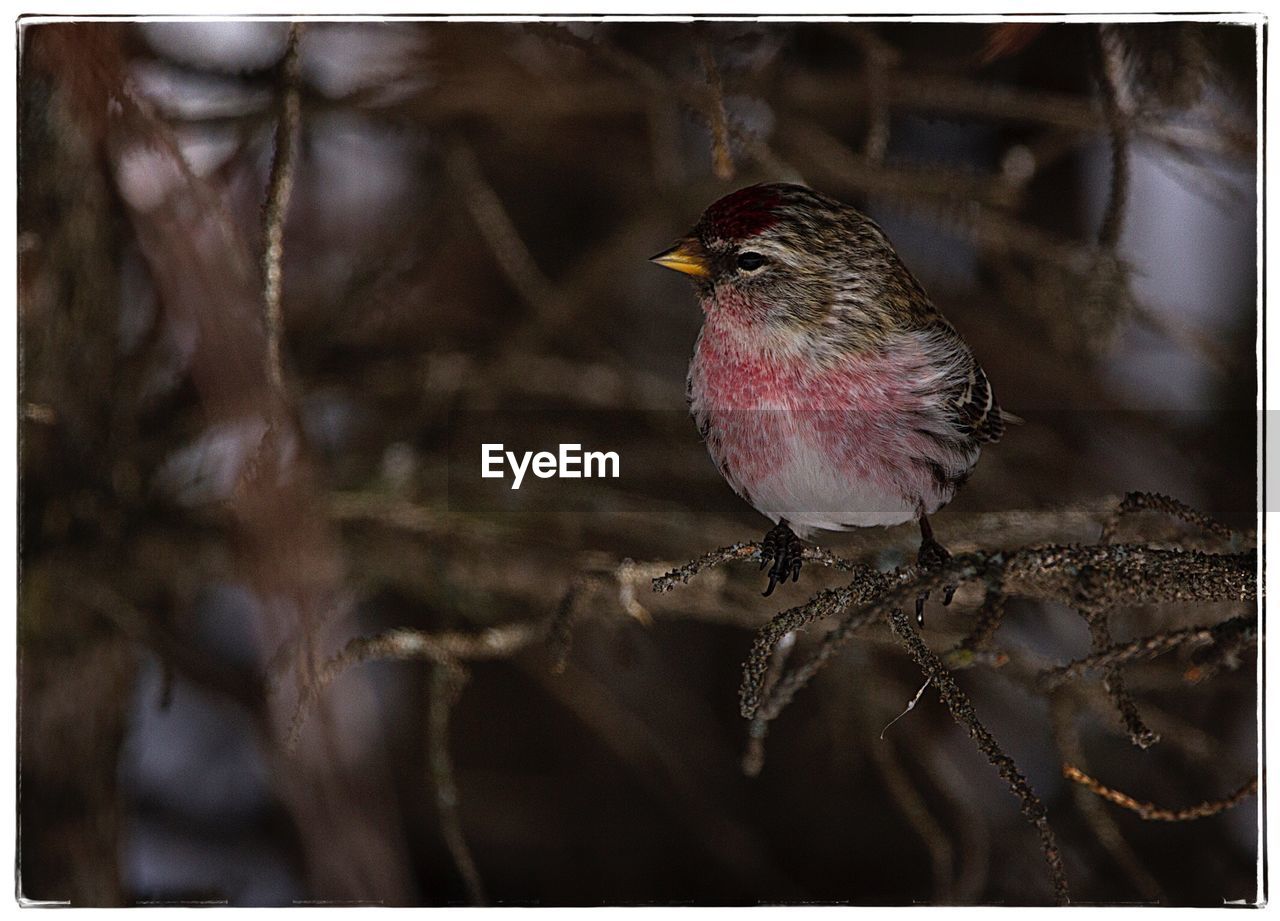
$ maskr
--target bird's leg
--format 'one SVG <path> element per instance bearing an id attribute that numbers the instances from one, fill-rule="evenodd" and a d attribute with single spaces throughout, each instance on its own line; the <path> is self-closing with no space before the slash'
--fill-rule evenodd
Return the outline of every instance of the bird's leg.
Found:
<path id="1" fill-rule="evenodd" d="M 951 558 L 951 554 L 934 538 L 932 529 L 926 515 L 921 510 L 919 520 L 922 541 L 917 557 L 917 565 L 924 570 L 930 570 L 942 566 Z M 916 601 L 916 617 L 918 625 L 923 625 L 924 615 L 924 605 L 930 594 L 927 590 L 918 595 Z M 943 606 L 949 605 L 957 588 L 955 585 L 946 585 L 944 589 Z"/>
<path id="2" fill-rule="evenodd" d="M 761 570 L 772 561 L 774 563 L 769 571 L 769 585 L 763 593 L 765 597 L 770 595 L 778 583 L 785 583 L 789 577 L 797 582 L 802 563 L 803 544 L 784 519 L 780 519 L 777 525 L 767 532 L 761 545 Z"/>

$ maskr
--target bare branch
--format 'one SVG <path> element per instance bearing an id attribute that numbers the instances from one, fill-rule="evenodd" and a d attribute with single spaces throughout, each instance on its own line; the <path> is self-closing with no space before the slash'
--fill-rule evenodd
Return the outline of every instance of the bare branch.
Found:
<path id="1" fill-rule="evenodd" d="M 885 574 L 866 566 L 847 587 L 820 592 L 807 603 L 782 613 L 760 631 L 745 665 L 739 703 L 744 717 L 773 719 L 857 629 L 922 594 L 945 585 L 961 585 L 978 579 L 1000 580 L 1009 595 L 1077 605 L 1090 598 L 1132 604 L 1178 601 L 1254 600 L 1256 596 L 1256 553 L 1211 555 L 1197 551 L 1165 550 L 1130 544 L 1103 546 L 1054 545 L 996 552 L 982 551 L 954 556 L 945 565 L 921 574 L 909 567 Z M 840 621 L 809 660 L 777 683 L 763 711 L 760 691 L 772 646 L 783 634 L 825 617 L 840 616 Z M 1081 585 L 1081 574 L 1087 574 L 1087 587 Z"/>
<path id="2" fill-rule="evenodd" d="M 1258 780 L 1256 776 L 1246 784 L 1222 799 L 1203 802 L 1197 805 L 1177 810 L 1166 809 L 1147 802 L 1139 802 L 1129 795 L 1109 787 L 1070 764 L 1063 764 L 1063 776 L 1087 788 L 1102 798 L 1137 814 L 1146 821 L 1178 822 L 1195 820 L 1215 815 L 1236 806 L 1257 792 Z"/>
<path id="3" fill-rule="evenodd" d="M 710 95 L 708 107 L 709 123 L 712 139 L 712 155 L 713 171 L 716 177 L 723 181 L 731 180 L 736 172 L 730 148 L 728 120 L 725 108 L 720 73 L 713 53 L 706 41 L 699 41 L 698 50 Z"/>
<path id="4" fill-rule="evenodd" d="M 505 658 L 541 639 L 546 629 L 546 623 L 517 622 L 487 629 L 474 634 L 450 632 L 434 634 L 406 628 L 395 629 L 370 637 L 358 637 L 349 641 L 340 652 L 322 664 L 316 671 L 315 679 L 305 687 L 297 702 L 287 743 L 290 748 L 296 746 L 307 715 L 316 698 L 328 685 L 350 667 L 371 660 L 406 660 L 423 659 L 440 665 L 469 660 L 483 660 Z"/>
<path id="5" fill-rule="evenodd" d="M 517 229 L 499 195 L 484 176 L 474 153 L 466 146 L 457 143 L 448 156 L 448 169 L 463 194 L 465 206 L 507 280 L 543 323 L 557 323 L 563 319 L 563 310 L 552 282 L 542 271 Z"/>
<path id="6" fill-rule="evenodd" d="M 882 780 L 897 806 L 929 852 L 934 889 L 933 900 L 936 904 L 947 904 L 952 901 L 954 848 L 948 835 L 930 810 L 923 796 L 909 778 L 892 741 L 882 740 L 870 745 L 872 757 Z"/>
<path id="7" fill-rule="evenodd" d="M 1129 125 L 1132 117 L 1127 105 L 1127 94 L 1122 93 L 1123 48 L 1115 29 L 1105 24 L 1097 26 L 1097 38 L 1099 49 L 1099 80 L 1103 110 L 1110 136 L 1112 179 L 1109 196 L 1098 236 L 1099 243 L 1104 249 L 1114 252 L 1121 234 L 1129 184 Z"/>
<path id="8" fill-rule="evenodd" d="M 452 711 L 469 677 L 465 668 L 454 660 L 433 663 L 429 691 L 427 733 L 429 767 L 445 842 L 464 882 L 472 905 L 483 906 L 487 904 L 483 882 L 463 833 L 458 806 L 459 797 L 449 745 L 449 724 Z"/>
<path id="9" fill-rule="evenodd" d="M 285 392 L 281 358 L 284 226 L 294 182 L 296 150 L 301 118 L 299 43 L 303 26 L 300 22 L 290 24 L 285 52 L 280 65 L 282 88 L 275 137 L 275 150 L 270 172 L 266 199 L 263 210 L 264 248 L 262 257 L 263 309 L 266 343 L 268 377 L 272 391 L 278 398 Z"/>
<path id="10" fill-rule="evenodd" d="M 1006 608 L 1007 597 L 998 585 L 988 585 L 983 601 L 974 624 L 969 633 L 951 650 L 944 655 L 944 661 L 952 668 L 964 668 L 973 664 L 985 651 L 1001 622 Z"/>
<path id="11" fill-rule="evenodd" d="M 1236 616 L 1215 625 L 1196 626 L 1163 632 L 1099 650 L 1092 655 L 1045 672 L 1040 679 L 1046 690 L 1051 690 L 1066 682 L 1079 678 L 1091 670 L 1155 658 L 1167 652 L 1189 645 L 1204 643 L 1218 644 L 1233 639 L 1248 641 L 1256 640 L 1257 616 Z"/>
<path id="12" fill-rule="evenodd" d="M 1072 791 L 1075 804 L 1098 840 L 1117 865 L 1123 869 L 1146 899 L 1157 903 L 1166 900 L 1164 891 L 1127 841 L 1112 815 L 1098 799 L 1079 786 L 1072 786 Z M 1057 694 L 1050 699 L 1050 715 L 1054 741 L 1061 756 L 1066 761 L 1085 766 L 1083 747 L 1074 714 L 1069 707 L 1065 695 Z"/>

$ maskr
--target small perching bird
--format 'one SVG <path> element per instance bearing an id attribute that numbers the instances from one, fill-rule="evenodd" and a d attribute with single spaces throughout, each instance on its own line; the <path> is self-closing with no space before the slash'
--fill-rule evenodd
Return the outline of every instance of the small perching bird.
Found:
<path id="1" fill-rule="evenodd" d="M 856 209 L 798 184 L 772 183 L 743 188 L 711 204 L 688 235 L 652 261 L 692 277 L 705 315 L 688 374 L 687 395 L 693 417 L 714 461 L 735 491 L 776 524 L 764 538 L 762 568 L 772 562 L 766 597 L 780 580 L 798 579 L 803 539 L 814 531 L 920 522 L 920 564 L 936 567 L 949 556 L 933 537 L 927 516 L 945 505 L 974 469 L 982 445 L 1000 439 L 1006 419 L 966 342 L 937 310 L 878 226 Z"/>

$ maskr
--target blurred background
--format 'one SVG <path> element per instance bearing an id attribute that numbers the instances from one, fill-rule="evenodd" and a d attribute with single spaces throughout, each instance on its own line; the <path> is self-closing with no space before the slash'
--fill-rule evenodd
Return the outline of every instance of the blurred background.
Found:
<path id="1" fill-rule="evenodd" d="M 1008 790 L 931 693 L 880 740 L 921 677 L 882 625 L 849 645 L 774 725 L 759 776 L 747 775 L 736 687 L 754 627 L 840 578 L 813 567 L 766 601 L 754 564 L 723 568 L 670 595 L 651 595 L 648 577 L 718 546 L 760 537 L 767 524 L 722 482 L 684 411 L 684 374 L 701 317 L 686 281 L 645 261 L 689 228 L 709 201 L 755 180 L 801 180 L 871 213 L 983 363 L 1003 405 L 1023 417 L 934 526 L 950 549 L 1093 540 L 1115 497 L 1135 488 L 1170 493 L 1249 535 L 1257 512 L 1256 29 L 1223 24 L 669 23 L 284 22 L 19 23 L 20 587 L 20 896 L 93 905 L 181 902 L 452 904 L 1043 903 L 1052 897 L 1036 841 Z M 1047 803 L 1077 901 L 1216 905 L 1256 897 L 1257 801 L 1193 823 L 1145 822 L 1061 778 L 1064 758 L 1141 800 L 1177 808 L 1226 795 L 1258 771 L 1254 653 L 1198 683 L 1179 654 L 1128 669 L 1129 687 L 1161 742 L 1145 752 L 1130 744 L 1097 677 L 1050 699 L 1027 691 L 1037 669 L 1088 653 L 1089 629 L 1068 607 L 1013 601 L 997 641 L 1010 661 L 960 676 L 987 724 Z M 467 432 L 523 452 L 570 440 L 621 454 L 623 481 L 531 484 L 517 493 L 475 480 Z M 1225 618 L 1241 605 L 1116 609 L 1117 640 Z M 917 538 L 910 527 L 825 537 L 837 552 L 891 567 L 911 558 Z M 401 626 L 427 632 L 437 645 L 361 647 L 369 662 L 325 670 L 347 641 Z M 967 632 L 978 598 L 962 592 L 950 608 L 932 608 L 923 637 L 940 650 Z M 563 664 L 545 640 L 558 613 L 577 622 Z"/>

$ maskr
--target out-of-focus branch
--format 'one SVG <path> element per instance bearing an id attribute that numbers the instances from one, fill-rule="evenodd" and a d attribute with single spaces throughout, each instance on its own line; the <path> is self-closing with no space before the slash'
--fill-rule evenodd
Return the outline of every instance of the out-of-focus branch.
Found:
<path id="1" fill-rule="evenodd" d="M 720 74 L 713 52 L 705 40 L 698 43 L 698 51 L 706 79 L 710 98 L 708 106 L 709 122 L 712 140 L 712 157 L 713 171 L 717 179 L 728 181 L 734 177 L 735 168 L 730 148 L 728 121 L 724 103 L 723 90 Z"/>
<path id="2" fill-rule="evenodd" d="M 1127 663 L 1155 658 L 1167 652 L 1189 645 L 1205 643 L 1217 644 L 1232 640 L 1251 642 L 1256 639 L 1257 617 L 1253 615 L 1234 617 L 1217 624 L 1206 626 L 1197 626 L 1162 632 L 1098 650 L 1092 655 L 1045 672 L 1041 680 L 1046 690 L 1051 690 L 1094 669 L 1104 669 Z"/>
<path id="3" fill-rule="evenodd" d="M 1049 869 L 1056 900 L 1060 905 L 1069 903 L 1069 892 L 1063 864 L 1054 833 L 1047 820 L 1045 807 L 1015 763 L 1002 750 L 994 738 L 979 719 L 971 703 L 939 658 L 927 647 L 901 609 L 893 609 L 888 615 L 890 624 L 923 674 L 936 689 L 957 723 L 966 728 L 980 750 L 994 766 L 1021 802 L 1023 814 L 1039 834 L 1042 851 Z"/>
<path id="4" fill-rule="evenodd" d="M 890 84 L 896 76 L 895 69 L 900 57 L 896 49 L 877 35 L 872 27 L 858 24 L 848 33 L 863 54 L 863 72 L 866 84 L 866 107 L 868 124 L 863 145 L 863 154 L 870 162 L 882 162 L 887 151 L 890 137 Z"/>
<path id="5" fill-rule="evenodd" d="M 562 309 L 555 292 L 555 287 L 539 266 L 522 238 L 497 192 L 484 176 L 473 151 L 460 143 L 454 146 L 448 156 L 447 165 L 451 176 L 463 195 L 464 204 L 506 278 L 536 314 L 540 323 L 558 323 L 561 319 Z"/>
<path id="6" fill-rule="evenodd" d="M 953 897 L 953 870 L 954 850 L 950 838 L 931 811 L 923 796 L 910 779 L 892 741 L 886 739 L 877 741 L 870 746 L 873 761 L 885 786 L 900 810 L 929 852 L 933 882 L 933 903 L 942 905 L 951 904 Z"/>
<path id="7" fill-rule="evenodd" d="M 1257 792 L 1258 778 L 1254 778 L 1234 792 L 1218 800 L 1203 802 L 1194 806 L 1176 810 L 1160 807 L 1148 802 L 1141 802 L 1122 792 L 1109 787 L 1070 764 L 1063 764 L 1063 776 L 1087 788 L 1102 798 L 1137 814 L 1146 821 L 1178 822 L 1195 820 L 1215 815 L 1236 806 Z"/>
<path id="8" fill-rule="evenodd" d="M 466 886 L 472 905 L 483 906 L 487 904 L 484 886 L 462 829 L 458 805 L 459 796 L 449 744 L 449 724 L 452 712 L 468 679 L 466 669 L 454 660 L 432 663 L 429 691 L 427 729 L 429 770 L 434 788 L 443 837 Z"/>
<path id="9" fill-rule="evenodd" d="M 1073 785 L 1072 790 L 1074 802 L 1098 840 L 1147 900 L 1157 903 L 1164 901 L 1165 895 L 1161 887 L 1127 841 L 1112 815 L 1099 800 L 1082 787 Z M 1050 716 L 1054 741 L 1060 755 L 1065 761 L 1085 766 L 1083 747 L 1074 713 L 1064 695 L 1058 694 L 1050 698 Z"/>
<path id="10" fill-rule="evenodd" d="M 406 628 L 394 629 L 372 637 L 358 637 L 349 641 L 340 652 L 323 663 L 317 670 L 314 681 L 310 682 L 299 696 L 287 742 L 290 749 L 296 746 L 307 715 L 316 698 L 331 682 L 352 666 L 370 660 L 407 660 L 422 659 L 439 665 L 467 661 L 505 658 L 526 647 L 545 633 L 545 624 L 521 622 L 491 628 L 475 633 L 444 632 L 435 634 Z"/>
<path id="11" fill-rule="evenodd" d="M 1110 138 L 1112 175 L 1109 195 L 1098 236 L 1100 246 L 1109 251 L 1115 251 L 1123 227 L 1123 217 L 1128 195 L 1129 177 L 1129 133 L 1132 120 L 1130 110 L 1131 102 L 1123 84 L 1123 48 L 1114 27 L 1102 24 L 1097 27 L 1099 63 L 1098 72 L 1103 111 Z"/>
<path id="12" fill-rule="evenodd" d="M 284 236 L 284 227 L 294 182 L 296 163 L 296 151 L 301 120 L 299 44 L 303 25 L 295 21 L 290 26 L 284 55 L 280 65 L 282 87 L 275 136 L 275 148 L 263 210 L 264 248 L 262 257 L 263 301 L 267 369 L 271 388 L 278 399 L 284 394 L 284 381 L 281 356 Z"/>

